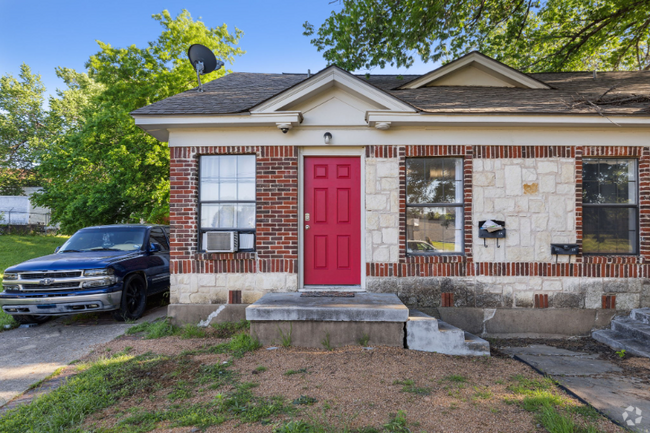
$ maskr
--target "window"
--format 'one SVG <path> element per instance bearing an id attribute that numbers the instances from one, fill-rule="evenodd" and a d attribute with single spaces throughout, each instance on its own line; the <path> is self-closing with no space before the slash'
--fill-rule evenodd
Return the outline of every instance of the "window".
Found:
<path id="1" fill-rule="evenodd" d="M 149 243 L 156 243 L 160 245 L 162 251 L 169 251 L 169 246 L 165 235 L 162 228 L 155 227 L 151 229 Z"/>
<path id="2" fill-rule="evenodd" d="M 457 253 L 463 251 L 463 160 L 459 158 L 408 158 L 406 162 L 406 241 L 407 253 L 414 255 L 427 255 L 445 253 Z"/>
<path id="3" fill-rule="evenodd" d="M 638 195 L 636 159 L 583 159 L 583 252 L 589 254 L 637 254 L 638 224 Z"/>
<path id="4" fill-rule="evenodd" d="M 239 251 L 253 251 L 255 247 L 255 224 L 256 220 L 255 197 L 255 175 L 256 163 L 254 155 L 226 155 L 222 156 L 203 156 L 200 160 L 200 231 L 235 231 L 239 233 Z"/>

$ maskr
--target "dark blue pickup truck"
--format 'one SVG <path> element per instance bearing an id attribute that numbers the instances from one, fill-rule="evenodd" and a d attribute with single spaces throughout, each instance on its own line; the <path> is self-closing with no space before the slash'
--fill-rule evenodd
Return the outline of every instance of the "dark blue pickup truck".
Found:
<path id="1" fill-rule="evenodd" d="M 19 323 L 36 323 L 44 321 L 51 316 L 97 311 L 112 311 L 116 320 L 133 320 L 141 317 L 145 309 L 147 296 L 169 290 L 169 230 L 167 226 L 138 224 L 140 225 L 111 225 L 85 228 L 77 232 L 61 247 L 56 250 L 54 254 L 30 260 L 4 270 L 3 290 L 0 294 L 0 305 L 5 313 L 12 315 Z"/>

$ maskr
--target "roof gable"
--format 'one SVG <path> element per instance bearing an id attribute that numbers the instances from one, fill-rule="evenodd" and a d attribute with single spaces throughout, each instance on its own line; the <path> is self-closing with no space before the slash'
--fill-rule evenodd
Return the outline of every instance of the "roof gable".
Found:
<path id="1" fill-rule="evenodd" d="M 406 112 L 416 112 L 417 110 L 410 105 L 381 89 L 380 89 L 336 66 L 329 66 L 311 77 L 258 104 L 250 109 L 250 113 L 266 113 L 286 111 L 333 88 L 336 88 L 348 93 L 366 103 L 384 110 Z"/>
<path id="2" fill-rule="evenodd" d="M 551 87 L 544 83 L 491 58 L 475 51 L 405 84 L 399 89 L 416 89 L 424 87 L 449 86 L 474 87 L 516 87 L 530 89 L 550 89 Z"/>

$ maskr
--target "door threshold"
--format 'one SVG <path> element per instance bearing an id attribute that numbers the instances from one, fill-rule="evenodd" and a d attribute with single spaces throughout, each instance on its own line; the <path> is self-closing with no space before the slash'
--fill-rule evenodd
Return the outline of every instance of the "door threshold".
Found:
<path id="1" fill-rule="evenodd" d="M 329 292 L 327 291 L 336 292 L 366 292 L 360 285 L 306 285 L 302 288 L 297 291 L 300 292 Z"/>

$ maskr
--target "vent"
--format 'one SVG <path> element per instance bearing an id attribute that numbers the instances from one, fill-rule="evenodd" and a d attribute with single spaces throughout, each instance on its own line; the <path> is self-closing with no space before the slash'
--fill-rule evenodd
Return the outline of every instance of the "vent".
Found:
<path id="1" fill-rule="evenodd" d="M 207 252 L 234 252 L 238 250 L 238 232 L 207 232 L 203 234 L 203 249 Z"/>

